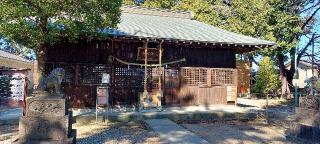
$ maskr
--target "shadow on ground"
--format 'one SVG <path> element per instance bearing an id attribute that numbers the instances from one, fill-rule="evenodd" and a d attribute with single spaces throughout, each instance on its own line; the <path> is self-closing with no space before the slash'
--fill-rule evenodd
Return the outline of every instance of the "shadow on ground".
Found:
<path id="1" fill-rule="evenodd" d="M 159 139 L 155 132 L 149 130 L 145 127 L 143 123 L 139 122 L 131 122 L 127 123 L 110 123 L 107 125 L 103 123 L 96 123 L 86 124 L 86 126 L 75 125 L 75 129 L 76 127 L 78 132 L 77 139 L 77 143 L 81 144 L 84 143 L 119 143 L 123 144 L 142 143 L 157 143 Z"/>
<path id="2" fill-rule="evenodd" d="M 230 121 L 226 122 L 227 121 L 223 122 L 208 123 L 192 124 L 182 124 L 184 127 L 200 136 L 205 139 L 210 143 L 254 143 L 293 143 L 304 144 L 309 142 L 291 138 L 286 138 L 284 133 L 285 129 L 282 128 L 275 125 L 270 125 L 262 123 L 250 122 Z"/>

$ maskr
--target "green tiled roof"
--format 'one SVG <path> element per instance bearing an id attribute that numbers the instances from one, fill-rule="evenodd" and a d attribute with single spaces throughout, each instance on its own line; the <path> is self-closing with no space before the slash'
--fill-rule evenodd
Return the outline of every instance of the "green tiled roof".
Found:
<path id="1" fill-rule="evenodd" d="M 118 25 L 118 30 L 112 30 L 107 32 L 110 34 L 120 36 L 136 37 L 143 38 L 149 38 L 169 40 L 175 40 L 188 41 L 201 42 L 221 44 L 228 44 L 251 45 L 277 45 L 273 42 L 267 41 L 227 31 L 204 23 L 194 20 L 186 13 L 163 11 L 145 8 L 137 7 L 126 7 L 122 9 L 121 21 Z"/>

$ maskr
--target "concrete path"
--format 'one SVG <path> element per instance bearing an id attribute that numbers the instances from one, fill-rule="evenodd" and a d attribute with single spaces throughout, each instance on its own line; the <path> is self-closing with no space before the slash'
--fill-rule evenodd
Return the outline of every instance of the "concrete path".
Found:
<path id="1" fill-rule="evenodd" d="M 160 143 L 167 144 L 209 144 L 208 142 L 200 137 L 189 131 L 179 125 L 168 119 L 148 119 L 150 120 L 145 120 L 146 124 L 157 133 L 159 134 L 160 138 Z"/>
<path id="2" fill-rule="evenodd" d="M 207 107 L 201 106 L 175 107 L 163 107 L 162 111 L 152 110 L 147 110 L 139 113 L 136 109 L 122 108 L 125 110 L 120 110 L 117 108 L 113 108 L 106 112 L 104 108 L 98 109 L 98 115 L 100 116 L 107 115 L 109 120 L 114 121 L 128 122 L 130 121 L 150 119 L 164 119 L 166 118 L 174 121 L 178 121 L 207 120 L 223 120 L 227 119 L 232 120 L 247 119 L 245 120 L 252 119 L 256 119 L 257 115 L 264 111 L 263 109 L 259 109 L 254 107 L 242 107 L 231 105 L 215 105 Z M 78 121 L 93 119 L 95 120 L 95 109 L 85 108 L 84 109 L 72 108 L 73 115 Z"/>
<path id="3" fill-rule="evenodd" d="M 8 109 L 1 111 L 0 112 L 0 123 L 4 122 L 5 121 L 18 121 L 20 117 L 22 114 L 22 108 L 14 108 L 12 109 Z"/>

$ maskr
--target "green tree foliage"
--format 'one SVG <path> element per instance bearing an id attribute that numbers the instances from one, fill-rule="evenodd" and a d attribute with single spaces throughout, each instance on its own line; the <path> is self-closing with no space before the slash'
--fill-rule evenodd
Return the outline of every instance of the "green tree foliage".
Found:
<path id="1" fill-rule="evenodd" d="M 300 32 L 300 15 L 290 12 L 290 4 L 284 1 L 280 0 L 232 0 L 228 1 L 224 0 L 181 0 L 178 5 L 175 6 L 174 9 L 185 10 L 190 10 L 194 12 L 196 19 L 205 23 L 209 24 L 231 31 L 242 34 L 277 42 L 281 49 L 265 49 L 263 54 L 268 55 L 273 55 L 278 52 L 287 53 L 290 49 L 296 47 L 297 41 L 295 37 L 298 32 Z"/>
<path id="2" fill-rule="evenodd" d="M 177 1 L 178 0 L 159 0 L 161 1 L 157 0 L 146 0 L 143 4 L 143 6 L 155 8 L 171 9 L 172 7 L 176 5 Z"/>
<path id="3" fill-rule="evenodd" d="M 177 3 L 178 2 L 180 1 L 178 0 L 124 0 L 123 3 L 123 4 L 128 5 L 137 5 L 145 7 L 156 8 L 168 9 L 172 9 Z"/>
<path id="4" fill-rule="evenodd" d="M 270 58 L 271 57 L 264 57 L 260 63 L 259 64 L 259 69 L 256 76 L 256 82 L 254 86 L 254 91 L 258 93 L 260 93 L 264 95 L 272 93 L 275 94 L 275 93 L 280 87 L 280 83 L 278 74 L 276 72 L 275 67 L 273 63 Z"/>
<path id="5" fill-rule="evenodd" d="M 98 37 L 103 35 L 100 31 L 104 28 L 115 28 L 119 20 L 120 14 L 120 7 L 123 0 L 0 0 L 0 35 L 6 38 L 11 42 L 33 49 L 36 53 L 39 64 L 40 72 L 43 72 L 43 68 L 40 64 L 44 62 L 44 54 L 46 50 L 46 45 L 50 44 L 57 41 L 63 37 L 73 41 L 82 36 L 89 37 Z"/>

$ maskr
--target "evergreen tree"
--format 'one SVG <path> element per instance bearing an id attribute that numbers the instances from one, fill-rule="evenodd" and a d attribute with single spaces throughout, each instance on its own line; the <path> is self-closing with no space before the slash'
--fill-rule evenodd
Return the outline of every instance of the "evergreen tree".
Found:
<path id="1" fill-rule="evenodd" d="M 256 82 L 254 86 L 254 91 L 256 92 L 264 95 L 272 93 L 275 94 L 276 92 L 280 87 L 279 88 L 280 84 L 279 77 L 275 69 L 275 66 L 271 60 L 270 57 L 264 57 L 260 63 L 259 64 L 259 68 L 256 77 Z"/>
<path id="2" fill-rule="evenodd" d="M 40 74 L 42 75 L 44 71 L 44 66 L 45 60 L 44 56 L 48 45 L 60 40 L 62 38 L 67 38 L 71 41 L 75 41 L 82 36 L 89 38 L 104 36 L 100 29 L 109 28 L 115 28 L 119 21 L 121 13 L 120 8 L 123 0 L 66 0 L 0 0 L 0 35 L 9 41 L 14 44 L 21 45 L 21 47 L 25 47 L 33 49 L 37 57 Z"/>

